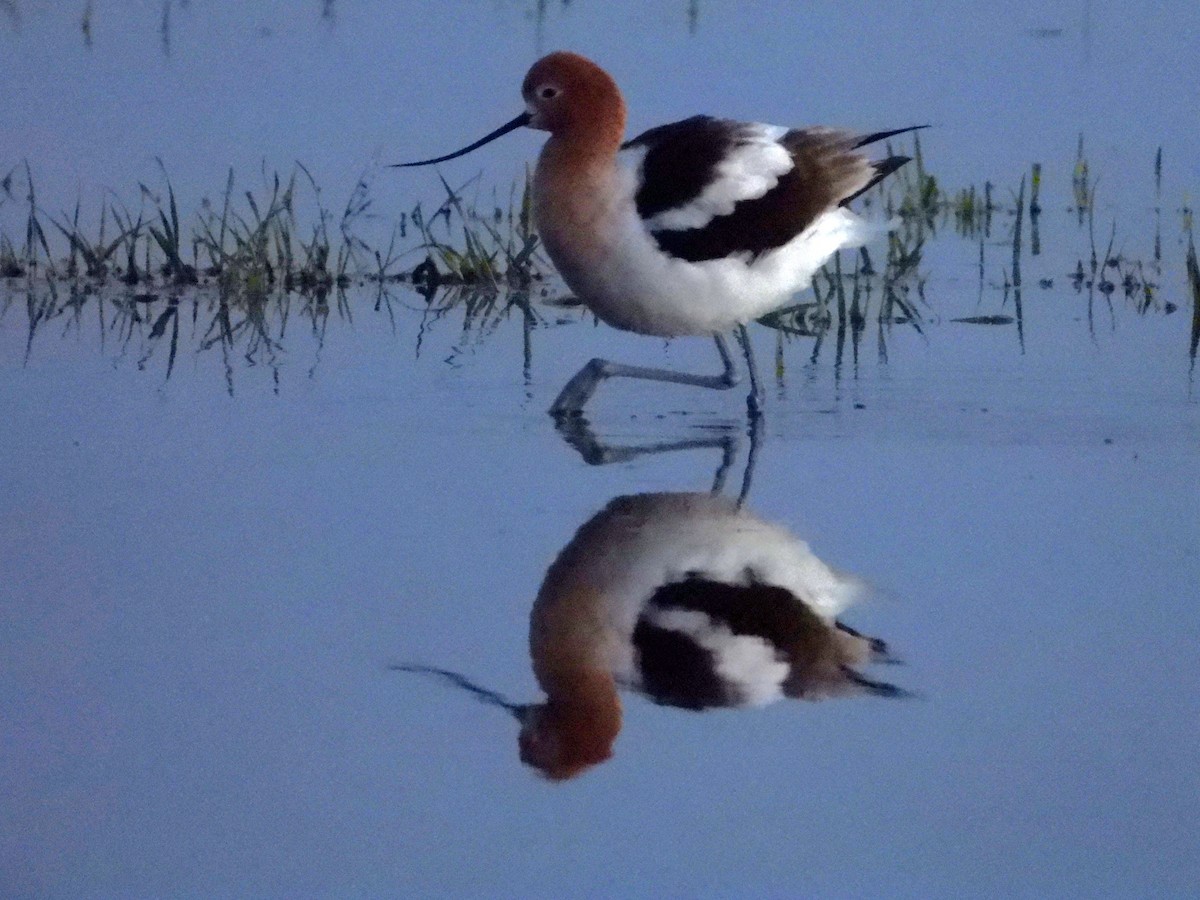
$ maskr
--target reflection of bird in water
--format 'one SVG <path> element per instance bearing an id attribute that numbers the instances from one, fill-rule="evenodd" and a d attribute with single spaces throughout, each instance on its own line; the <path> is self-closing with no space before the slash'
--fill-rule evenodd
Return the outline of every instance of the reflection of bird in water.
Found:
<path id="1" fill-rule="evenodd" d="M 855 668 L 870 661 L 888 661 L 886 646 L 841 624 L 836 618 L 863 590 L 860 582 L 825 565 L 800 539 L 742 510 L 731 500 L 708 494 L 649 494 L 617 498 L 582 527 L 550 567 L 531 613 L 530 649 L 535 674 L 548 699 L 543 704 L 522 708 L 521 758 L 553 779 L 569 778 L 610 757 L 622 721 L 618 685 L 641 691 L 658 703 L 692 709 L 761 705 L 781 697 L 809 699 L 865 693 L 896 697 L 904 693 L 892 685 L 865 678 Z"/>
<path id="2" fill-rule="evenodd" d="M 619 329 L 655 336 L 714 335 L 724 369 L 720 375 L 702 376 L 593 360 L 568 382 L 550 409 L 555 415 L 577 414 L 602 380 L 615 375 L 721 388 L 733 387 L 738 378 L 722 335 L 734 330 L 744 353 L 751 381 L 750 409 L 756 413 L 761 395 L 745 324 L 783 306 L 839 248 L 860 246 L 887 229 L 868 223 L 847 209 L 848 204 L 909 160 L 900 155 L 873 162 L 861 148 L 914 128 L 860 135 L 824 128 L 795 129 L 699 116 L 654 128 L 623 144 L 626 121 L 625 101 L 612 77 L 592 61 L 572 53 L 555 52 L 539 60 L 526 75 L 521 91 L 527 110 L 497 130 L 456 153 L 404 165 L 426 165 L 456 158 L 524 125 L 549 132 L 533 181 L 534 212 L 541 240 L 563 279 L 600 319 Z"/>
<path id="3" fill-rule="evenodd" d="M 440 676 L 484 702 L 505 708 L 521 722 L 521 759 L 555 781 L 570 778 L 609 758 L 622 721 L 618 687 L 640 691 L 657 703 L 691 709 L 758 706 L 782 697 L 812 700 L 865 693 L 889 697 L 907 696 L 907 691 L 860 674 L 858 667 L 871 662 L 893 662 L 883 641 L 860 634 L 836 618 L 864 589 L 859 581 L 824 564 L 799 538 L 744 511 L 739 503 L 716 494 L 662 493 L 619 497 L 585 523 L 550 566 L 531 612 L 530 651 L 535 676 L 548 697 L 541 704 L 517 704 L 454 671 L 423 665 L 395 665 L 392 669 Z"/>

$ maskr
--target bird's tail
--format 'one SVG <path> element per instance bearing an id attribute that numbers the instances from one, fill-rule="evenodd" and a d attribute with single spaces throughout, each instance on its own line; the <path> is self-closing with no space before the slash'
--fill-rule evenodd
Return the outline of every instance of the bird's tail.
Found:
<path id="1" fill-rule="evenodd" d="M 841 201 L 840 205 L 845 206 L 875 186 L 884 179 L 896 171 L 911 160 L 910 156 L 897 155 L 872 163 L 875 173 L 867 183 L 855 193 Z"/>

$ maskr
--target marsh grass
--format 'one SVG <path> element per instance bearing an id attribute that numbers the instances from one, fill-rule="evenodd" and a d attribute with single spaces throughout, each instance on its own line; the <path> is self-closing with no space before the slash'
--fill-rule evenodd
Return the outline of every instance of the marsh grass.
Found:
<path id="1" fill-rule="evenodd" d="M 386 245 L 373 246 L 357 234 L 356 226 L 373 217 L 369 174 L 364 172 L 339 213 L 329 208 L 309 170 L 300 163 L 289 175 L 263 172 L 261 187 L 238 192 L 232 169 L 217 202 L 206 198 L 190 223 L 183 220 L 170 176 L 160 161 L 160 185 L 139 184 L 139 206 L 134 212 L 116 199 L 101 202 L 93 231 L 85 227 L 81 200 L 68 213 L 48 214 L 39 203 L 28 163 L 13 169 L 0 182 L 0 210 L 6 205 L 22 206 L 21 236 L 15 239 L 6 228 L 0 229 L 0 275 L 8 279 L 39 276 L 56 280 L 86 279 L 101 284 L 113 277 L 128 285 L 188 287 L 214 280 L 229 292 L 257 295 L 276 290 L 320 293 L 349 285 L 353 279 L 421 282 L 424 287 L 527 285 L 548 273 L 531 222 L 529 176 L 511 186 L 506 197 L 495 193 L 487 205 L 442 181 L 446 199 L 430 214 L 419 203 L 395 222 Z M 62 258 L 56 261 L 46 226 L 63 237 Z M 403 260 L 419 253 L 425 259 L 412 270 L 401 269 Z"/>
<path id="2" fill-rule="evenodd" d="M 1189 358 L 1194 369 L 1198 347 L 1200 343 L 1200 262 L 1198 264 L 1193 235 L 1189 233 L 1186 261 L 1186 267 L 1192 302 L 1192 316 L 1189 346 Z"/>
<path id="3" fill-rule="evenodd" d="M 357 199 L 357 187 L 341 217 L 342 241 L 335 241 L 330 234 L 330 213 L 320 202 L 320 193 L 307 170 L 300 166 L 285 180 L 277 173 L 271 174 L 258 194 L 247 190 L 241 198 L 235 196 L 235 177 L 230 169 L 219 209 L 207 199 L 203 204 L 194 238 L 196 266 L 202 265 L 205 276 L 216 279 L 225 294 L 261 300 L 277 290 L 325 296 L 335 286 L 348 284 L 347 270 L 358 245 L 350 225 L 369 205 Z M 302 235 L 296 212 L 297 183 L 302 174 L 307 178 L 317 203 L 316 222 L 308 233 Z M 207 265 L 199 262 L 202 253 Z"/>
<path id="4" fill-rule="evenodd" d="M 1026 180 L 1022 176 L 1015 204 L 1012 245 L 1011 284 L 1018 343 L 1023 354 L 1025 350 L 1024 329 L 1024 319 L 1022 299 L 1021 258 L 1023 244 L 1022 237 L 1025 204 Z M 1008 283 L 1006 278 L 1005 302 L 1008 297 Z"/>
<path id="5" fill-rule="evenodd" d="M 432 215 L 425 215 L 419 205 L 407 216 L 422 238 L 421 249 L 427 253 L 425 266 L 413 277 L 425 287 L 441 284 L 498 286 L 503 283 L 525 287 L 548 271 L 548 264 L 537 252 L 539 242 L 532 226 L 531 173 L 526 169 L 523 181 L 512 185 L 505 203 L 494 194 L 490 205 L 481 205 L 478 198 L 468 203 L 462 194 L 470 182 L 456 190 L 438 173 L 446 197 Z M 444 229 L 438 230 L 438 221 L 444 222 Z M 453 242 L 461 237 L 461 245 Z"/>
<path id="6" fill-rule="evenodd" d="M 24 201 L 23 212 L 24 239 L 23 244 L 13 241 L 6 232 L 0 230 L 0 270 L 6 278 L 19 277 L 42 270 L 50 277 L 56 276 L 49 244 L 41 220 L 34 181 L 29 165 L 27 161 L 10 170 L 0 182 L 3 195 L 0 199 L 0 211 L 6 204 Z M 15 178 L 23 167 L 24 173 L 24 190 L 21 194 L 21 184 Z"/>
<path id="7" fill-rule="evenodd" d="M 1072 186 L 1075 212 L 1081 225 L 1086 213 L 1094 208 L 1094 202 L 1095 190 L 1094 186 L 1089 189 L 1089 166 L 1084 149 L 1084 137 L 1081 133 L 1078 138 L 1076 161 L 1072 178 Z"/>
<path id="8" fill-rule="evenodd" d="M 312 174 L 300 163 L 288 176 L 263 171 L 259 185 L 240 191 L 232 169 L 218 198 L 204 200 L 194 218 L 183 217 L 169 174 L 160 161 L 160 184 L 139 183 L 139 204 L 132 210 L 116 198 L 101 203 L 92 230 L 79 200 L 70 211 L 51 216 L 40 206 L 28 164 L 12 169 L 0 184 L 0 222 L 10 223 L 19 209 L 20 238 L 0 227 L 0 317 L 19 303 L 26 309 L 26 360 L 39 332 L 61 321 L 63 334 L 81 333 L 92 321 L 84 310 L 95 309 L 101 346 L 117 347 L 144 369 L 161 361 L 169 378 L 182 345 L 220 353 L 230 391 L 234 361 L 269 368 L 277 382 L 285 337 L 300 319 L 321 347 L 330 316 L 350 321 L 353 310 L 345 292 L 354 284 L 375 285 L 375 309 L 394 317 L 395 287 L 414 288 L 423 299 L 429 327 L 456 310 L 462 313 L 464 339 L 484 340 L 516 311 L 525 325 L 527 356 L 530 330 L 540 321 L 528 302 L 528 286 L 545 276 L 531 219 L 529 175 L 502 194 L 495 191 L 486 204 L 443 182 L 446 197 L 431 214 L 418 204 L 392 224 L 383 244 L 373 245 L 359 235 L 358 226 L 375 223 L 369 173 L 363 173 L 343 206 L 330 208 Z M 55 238 L 61 238 L 61 258 L 54 257 Z"/>
<path id="9" fill-rule="evenodd" d="M 913 161 L 864 199 L 865 204 L 881 209 L 897 224 L 889 236 L 887 257 L 880 273 L 875 270 L 868 250 L 839 253 L 814 279 L 810 298 L 765 317 L 761 322 L 780 331 L 780 344 L 794 337 L 816 338 L 811 361 L 815 362 L 827 346 L 826 331 L 832 334 L 836 362 L 840 363 L 847 336 L 857 362 L 861 336 L 869 319 L 878 322 L 878 357 L 887 358 L 887 339 L 893 326 L 907 326 L 921 333 L 929 315 L 937 315 L 936 304 L 929 299 L 923 261 L 927 247 L 947 231 L 978 244 L 978 312 L 949 319 L 955 323 L 1011 328 L 1017 345 L 1024 351 L 1028 291 L 1034 287 L 1050 291 L 1062 274 L 1075 293 L 1085 296 L 1087 324 L 1094 337 L 1096 302 L 1106 305 L 1115 323 L 1114 297 L 1122 297 L 1138 314 L 1174 312 L 1178 305 L 1158 294 L 1162 268 L 1161 205 L 1163 166 L 1161 148 L 1154 157 L 1155 222 L 1152 258 L 1146 259 L 1124 254 L 1115 217 L 1105 231 L 1097 231 L 1097 184 L 1080 138 L 1070 176 L 1070 199 L 1066 207 L 1079 225 L 1086 242 L 1073 270 L 1025 276 L 1035 257 L 1045 267 L 1041 228 L 1045 201 L 1043 165 L 1034 163 L 1005 203 L 992 183 L 946 191 L 926 169 L 918 135 L 911 151 Z M 1190 234 L 1191 210 L 1186 200 L 1180 211 L 1183 233 Z M 993 247 L 1005 248 L 1004 262 L 993 261 Z M 983 308 L 994 290 L 999 307 Z"/>
<path id="10" fill-rule="evenodd" d="M 169 174 L 160 161 L 157 181 L 138 184 L 138 203 L 131 208 L 112 196 L 90 211 L 78 200 L 68 210 L 51 215 L 41 206 L 28 163 L 13 167 L 0 181 L 0 317 L 24 307 L 28 330 L 27 357 L 37 333 L 61 321 L 63 333 L 81 332 L 96 320 L 102 346 L 114 346 L 144 369 L 161 364 L 169 377 L 184 346 L 221 354 L 230 391 L 234 363 L 268 368 L 277 384 L 285 340 L 298 329 L 312 335 L 319 351 L 331 320 L 353 320 L 350 287 L 364 288 L 395 331 L 398 307 L 419 310 L 418 353 L 429 330 L 456 321 L 459 337 L 449 361 L 516 320 L 521 323 L 528 372 L 534 330 L 591 313 L 563 295 L 533 231 L 529 172 L 504 190 L 483 190 L 477 177 L 457 187 L 441 179 L 442 199 L 389 218 L 374 213 L 371 169 L 360 177 L 344 204 L 330 206 L 311 173 L 300 163 L 287 175 L 265 171 L 247 188 L 229 171 L 223 189 L 191 216 L 182 214 Z M 919 138 L 905 151 L 914 160 L 862 199 L 868 215 L 893 222 L 885 247 L 839 253 L 815 276 L 811 293 L 761 321 L 778 332 L 777 373 L 783 375 L 784 346 L 800 338 L 812 339 L 811 362 L 831 352 L 839 365 L 848 351 L 858 361 L 867 329 L 874 328 L 879 359 L 887 360 L 889 338 L 898 327 L 922 336 L 954 298 L 929 290 L 926 256 L 933 243 L 954 236 L 978 248 L 978 309 L 950 321 L 1011 329 L 1023 348 L 1028 289 L 1053 289 L 1058 274 L 1087 299 L 1089 327 L 1097 299 L 1113 313 L 1115 297 L 1123 295 L 1138 313 L 1174 311 L 1175 304 L 1159 296 L 1162 260 L 1162 155 L 1153 160 L 1156 192 L 1154 258 L 1145 260 L 1122 254 L 1117 222 L 1097 223 L 1096 187 L 1080 141 L 1065 208 L 1078 218 L 1085 245 L 1072 272 L 1024 272 L 1043 259 L 1039 223 L 1048 194 L 1041 166 L 1035 163 L 1012 191 L 997 190 L 991 183 L 948 190 L 928 171 Z M 1188 282 L 1195 293 L 1195 253 L 1188 235 Z M 1194 298 L 1190 357 L 1195 358 L 1199 315 Z M 1192 212 L 1186 201 L 1180 210 L 1186 235 Z"/>
<path id="11" fill-rule="evenodd" d="M 79 262 L 81 258 L 84 266 L 82 274 L 89 279 L 102 279 L 107 275 L 109 268 L 109 261 L 124 244 L 126 235 L 123 231 L 110 240 L 106 236 L 109 217 L 108 207 L 102 207 L 98 236 L 93 243 L 79 227 L 80 203 L 77 201 L 71 220 L 61 222 L 51 218 L 51 223 L 69 241 L 70 253 L 66 265 L 66 274 L 68 278 L 74 278 L 80 275 Z"/>

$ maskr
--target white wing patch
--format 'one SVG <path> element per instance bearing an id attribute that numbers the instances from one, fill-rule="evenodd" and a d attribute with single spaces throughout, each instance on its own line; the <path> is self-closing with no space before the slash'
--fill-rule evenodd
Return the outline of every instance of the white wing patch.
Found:
<path id="1" fill-rule="evenodd" d="M 781 684 L 790 672 L 788 663 L 779 659 L 774 646 L 762 638 L 750 635 L 737 635 L 701 611 L 672 608 L 651 610 L 647 619 L 657 626 L 684 634 L 713 655 L 717 675 L 724 681 L 734 686 L 748 705 L 764 705 L 782 696 Z"/>
<path id="2" fill-rule="evenodd" d="M 663 211 L 646 220 L 645 225 L 650 231 L 701 229 L 716 217 L 731 214 L 737 202 L 761 197 L 777 185 L 780 177 L 791 169 L 794 164 L 789 151 L 777 141 L 788 131 L 783 127 L 754 123 L 743 126 L 739 133 L 739 144 L 717 165 L 714 179 L 707 185 L 699 196 L 682 206 Z"/>

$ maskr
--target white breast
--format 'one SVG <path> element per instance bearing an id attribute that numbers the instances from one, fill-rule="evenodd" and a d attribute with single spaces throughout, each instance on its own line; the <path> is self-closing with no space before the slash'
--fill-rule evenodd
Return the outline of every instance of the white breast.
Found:
<path id="1" fill-rule="evenodd" d="M 842 207 L 820 216 L 809 229 L 782 247 L 751 260 L 748 255 L 692 263 L 663 254 L 635 210 L 633 173 L 621 169 L 604 189 L 606 196 L 594 202 L 598 214 L 584 226 L 573 230 L 557 227 L 551 215 L 542 230 L 548 253 L 569 287 L 603 322 L 624 330 L 662 337 L 722 334 L 786 304 L 794 293 L 807 287 L 814 273 L 840 248 L 860 246 L 887 229 L 872 225 Z"/>

